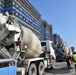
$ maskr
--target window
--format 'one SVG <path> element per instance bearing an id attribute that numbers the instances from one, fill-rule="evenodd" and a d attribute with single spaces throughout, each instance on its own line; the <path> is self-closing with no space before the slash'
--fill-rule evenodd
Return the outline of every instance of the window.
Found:
<path id="1" fill-rule="evenodd" d="M 46 46 L 46 42 L 41 42 L 41 46 Z"/>

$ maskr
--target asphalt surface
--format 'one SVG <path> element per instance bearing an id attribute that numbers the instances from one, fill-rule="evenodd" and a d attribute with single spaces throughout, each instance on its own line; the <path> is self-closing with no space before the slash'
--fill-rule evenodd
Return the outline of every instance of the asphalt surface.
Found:
<path id="1" fill-rule="evenodd" d="M 75 70 L 73 62 L 72 65 L 71 63 L 72 69 L 67 69 L 67 65 L 66 62 L 57 62 L 55 65 L 54 69 L 50 70 L 52 69 L 45 70 L 44 74 L 42 75 L 75 75 Z"/>

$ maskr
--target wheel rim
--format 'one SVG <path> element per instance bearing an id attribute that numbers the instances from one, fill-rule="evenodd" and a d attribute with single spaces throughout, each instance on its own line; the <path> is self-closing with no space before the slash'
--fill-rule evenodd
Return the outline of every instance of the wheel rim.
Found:
<path id="1" fill-rule="evenodd" d="M 35 68 L 32 68 L 31 71 L 31 75 L 35 75 Z"/>
<path id="2" fill-rule="evenodd" d="M 31 64 L 29 71 L 29 73 L 27 74 L 32 75 L 37 75 L 37 69 L 35 64 Z"/>
<path id="3" fill-rule="evenodd" d="M 39 65 L 39 75 L 42 75 L 44 71 L 44 65 L 42 61 Z"/>

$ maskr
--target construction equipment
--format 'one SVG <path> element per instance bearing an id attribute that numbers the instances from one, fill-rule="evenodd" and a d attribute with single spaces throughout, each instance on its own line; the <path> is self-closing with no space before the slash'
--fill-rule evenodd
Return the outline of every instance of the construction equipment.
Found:
<path id="1" fill-rule="evenodd" d="M 42 75 L 44 71 L 45 68 L 50 68 L 50 67 L 54 68 L 53 67 L 55 60 L 56 57 L 55 56 L 54 49 L 53 49 L 51 44 L 53 43 L 49 40 L 41 41 L 40 41 L 36 35 L 29 29 L 24 27 L 25 26 L 20 25 L 16 19 L 7 13 L 3 14 L 0 14 L 0 58 L 13 58 L 17 61 L 17 65 L 18 75 L 24 75 L 24 73 L 25 73 L 29 75 Z M 21 72 L 25 72 L 23 73 L 19 73 Z"/>
<path id="2" fill-rule="evenodd" d="M 56 52 L 56 61 L 59 61 L 57 62 L 62 61 L 66 61 L 66 59 L 68 55 L 68 47 L 61 43 L 58 43 L 56 47 L 55 46 Z"/>

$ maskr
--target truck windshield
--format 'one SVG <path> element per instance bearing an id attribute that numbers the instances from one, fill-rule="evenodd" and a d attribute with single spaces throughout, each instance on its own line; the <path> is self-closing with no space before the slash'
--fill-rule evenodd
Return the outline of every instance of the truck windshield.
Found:
<path id="1" fill-rule="evenodd" d="M 46 42 L 41 42 L 41 46 L 46 46 Z"/>

